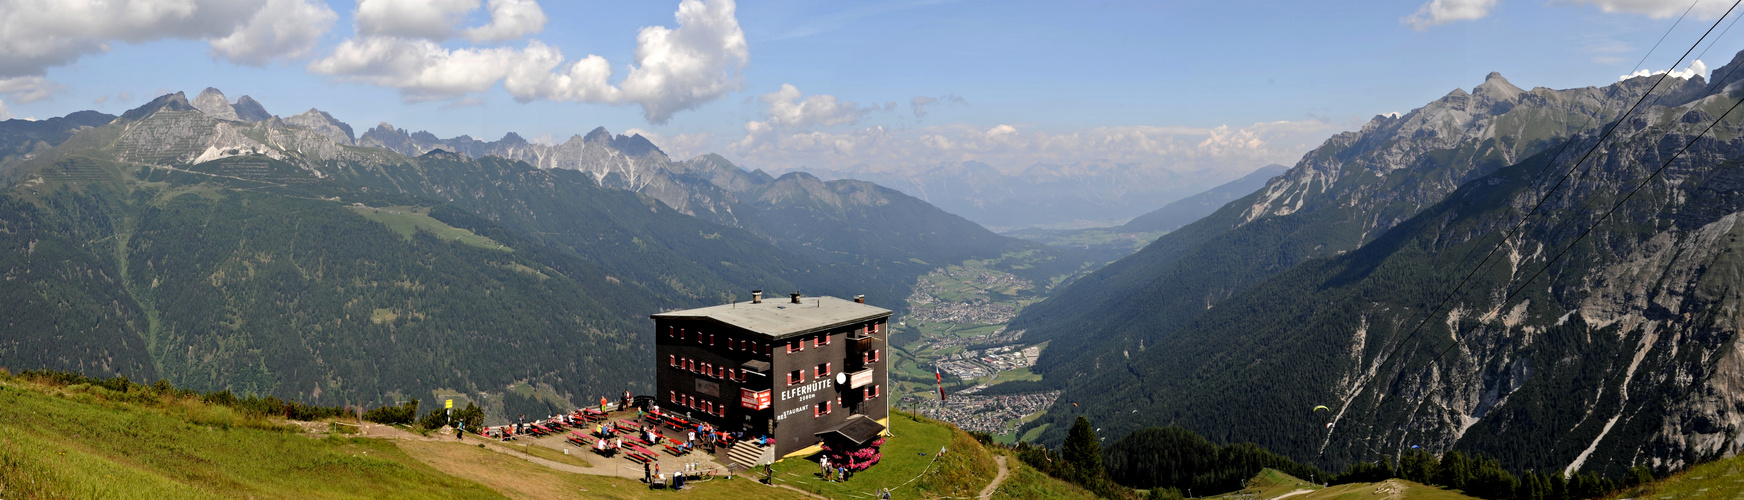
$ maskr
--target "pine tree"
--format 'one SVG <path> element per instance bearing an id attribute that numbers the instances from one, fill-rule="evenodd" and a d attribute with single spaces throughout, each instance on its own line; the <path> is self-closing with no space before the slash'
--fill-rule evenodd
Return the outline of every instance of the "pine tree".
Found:
<path id="1" fill-rule="evenodd" d="M 1449 451 L 1441 459 L 1439 468 L 1434 483 L 1452 489 L 1465 489 L 1472 476 L 1471 465 L 1463 453 L 1455 451 Z"/>
<path id="2" fill-rule="evenodd" d="M 1084 416 L 1079 416 L 1070 430 L 1062 446 L 1062 455 L 1074 470 L 1076 476 L 1086 481 L 1103 476 L 1103 468 L 1101 450 L 1098 438 L 1089 421 Z"/>

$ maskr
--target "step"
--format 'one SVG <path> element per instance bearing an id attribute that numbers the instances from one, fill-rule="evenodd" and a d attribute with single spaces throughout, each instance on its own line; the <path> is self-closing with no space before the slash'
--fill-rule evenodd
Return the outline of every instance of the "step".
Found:
<path id="1" fill-rule="evenodd" d="M 745 469 L 749 469 L 769 463 L 774 462 L 773 449 L 756 445 L 749 442 L 740 442 L 729 451 L 728 455 L 731 462 Z"/>

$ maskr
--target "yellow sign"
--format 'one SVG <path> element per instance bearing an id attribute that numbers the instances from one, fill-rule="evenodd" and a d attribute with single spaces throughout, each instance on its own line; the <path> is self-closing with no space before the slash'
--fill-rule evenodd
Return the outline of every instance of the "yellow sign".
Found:
<path id="1" fill-rule="evenodd" d="M 451 399 L 447 399 L 445 408 L 450 409 L 454 408 L 453 407 L 453 400 Z"/>

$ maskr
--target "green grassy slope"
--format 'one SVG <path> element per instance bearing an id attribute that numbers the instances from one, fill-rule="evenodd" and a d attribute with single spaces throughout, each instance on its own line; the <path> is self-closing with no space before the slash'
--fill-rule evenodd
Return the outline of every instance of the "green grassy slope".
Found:
<path id="1" fill-rule="evenodd" d="M 401 440 L 349 437 L 327 431 L 332 425 L 297 423 L 202 401 L 200 396 L 159 385 L 70 383 L 36 376 L 13 376 L 0 369 L 0 498 L 567 498 L 647 498 L 672 496 L 674 492 L 649 490 L 637 480 L 560 471 L 519 458 L 519 453 L 492 451 L 472 442 L 420 439 L 409 433 Z M 831 498 L 858 498 L 878 488 L 893 488 L 901 498 L 969 497 L 979 493 L 997 476 L 996 454 L 950 424 L 898 414 L 881 463 L 847 482 L 818 482 L 815 461 L 793 458 L 777 464 L 777 482 Z M 1082 490 L 1039 473 L 1008 456 L 1010 472 L 995 494 L 995 499 L 1091 498 Z M 697 482 L 682 495 L 698 499 L 805 498 L 803 494 L 738 476 Z"/>
<path id="2" fill-rule="evenodd" d="M 496 493 L 476 483 L 450 477 L 416 461 L 388 441 L 355 438 L 312 437 L 272 420 L 243 414 L 231 408 L 200 403 L 198 399 L 140 389 L 121 393 L 90 385 L 55 386 L 5 376 L 0 379 L 0 498 L 431 498 L 501 498 Z"/>
<path id="3" fill-rule="evenodd" d="M 1627 498 L 1646 499 L 1733 500 L 1744 496 L 1744 457 L 1733 457 L 1702 464 L 1645 485 L 1625 489 L 1608 497 L 1612 499 L 1623 499 Z"/>
<path id="4" fill-rule="evenodd" d="M 997 473 L 997 466 L 991 454 L 965 432 L 945 423 L 900 412 L 894 412 L 891 422 L 893 434 L 881 449 L 882 457 L 879 463 L 866 471 L 856 474 L 848 482 L 823 482 L 816 456 L 782 461 L 774 466 L 776 482 L 833 498 L 850 498 L 888 488 L 905 497 L 921 494 L 950 497 L 973 496 L 988 484 Z"/>
<path id="5" fill-rule="evenodd" d="M 1349 483 L 1322 487 L 1274 469 L 1265 469 L 1247 482 L 1247 487 L 1240 491 L 1213 497 L 1233 500 L 1248 498 L 1279 498 L 1287 495 L 1294 500 L 1399 500 L 1408 499 L 1437 500 L 1469 500 L 1475 498 L 1460 493 L 1401 479 L 1391 479 L 1379 482 Z"/>

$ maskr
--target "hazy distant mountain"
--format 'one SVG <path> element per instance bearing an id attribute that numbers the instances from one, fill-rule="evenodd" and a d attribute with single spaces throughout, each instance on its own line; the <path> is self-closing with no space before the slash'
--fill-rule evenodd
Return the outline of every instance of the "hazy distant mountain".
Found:
<path id="1" fill-rule="evenodd" d="M 1329 466 L 1396 455 L 1410 449 L 1476 451 L 1522 469 L 1600 471 L 1613 476 L 1636 464 L 1675 468 L 1702 457 L 1737 454 L 1741 448 L 1744 354 L 1737 339 L 1744 267 L 1737 258 L 1736 221 L 1744 212 L 1736 166 L 1744 157 L 1739 116 L 1731 116 L 1645 191 L 1529 286 L 1524 284 L 1609 206 L 1742 96 L 1734 82 L 1670 79 L 1655 93 L 1661 97 L 1624 122 L 1578 177 L 1547 202 L 1543 217 L 1512 242 L 1414 336 L 1407 335 L 1551 185 L 1536 178 L 1556 147 L 1572 137 L 1572 153 L 1555 159 L 1558 170 L 1574 162 L 1656 79 L 1634 78 L 1601 87 L 1521 90 L 1494 73 L 1469 93 L 1459 90 L 1402 116 L 1377 116 L 1360 130 L 1336 135 L 1262 188 L 1025 308 L 1013 326 L 1027 328 L 1026 339 L 1052 341 L 1034 370 L 1066 391 L 1047 415 L 1028 426 L 1049 425 L 1041 439 L 1057 443 L 1074 417 L 1085 414 L 1115 436 L 1147 425 L 1178 424 L 1228 442 L 1247 441 Z M 1715 76 L 1744 65 L 1742 53 Z M 1330 416 L 1308 411 L 1317 404 L 1334 408 Z M 1506 304 L 1498 301 L 1517 289 L 1522 294 Z"/>
<path id="2" fill-rule="evenodd" d="M 34 121 L 30 120 L 14 119 L 0 121 L 0 165 L 8 158 L 44 151 L 70 138 L 72 134 L 83 128 L 101 126 L 113 120 L 116 116 L 92 111 L 79 111 L 66 116 Z"/>
<path id="3" fill-rule="evenodd" d="M 1209 215 L 1230 201 L 1260 189 L 1271 178 L 1287 170 L 1284 166 L 1275 164 L 1263 167 L 1241 178 L 1174 202 L 1138 217 L 1120 226 L 1065 229 L 1030 228 L 1006 231 L 1002 234 L 1059 248 L 1079 252 L 1091 261 L 1099 263 L 1110 262 L 1132 254 L 1150 243 L 1161 235 Z"/>
<path id="4" fill-rule="evenodd" d="M 946 163 L 923 170 L 830 170 L 813 172 L 823 178 L 849 178 L 869 181 L 896 189 L 986 226 L 1007 230 L 1021 228 L 1064 229 L 1089 226 L 1112 226 L 1176 200 L 1230 180 L 1235 174 L 1216 171 L 1182 173 L 1136 165 L 1089 162 L 1071 165 L 1035 164 L 1017 173 L 1006 173 L 980 162 Z"/>
<path id="5" fill-rule="evenodd" d="M 1242 177 L 1192 196 L 1172 202 L 1161 208 L 1137 217 L 1115 229 L 1122 232 L 1136 233 L 1162 231 L 1172 231 L 1209 215 L 1231 201 L 1251 193 L 1265 186 L 1270 179 L 1288 170 L 1287 166 L 1272 164 L 1258 169 Z"/>

